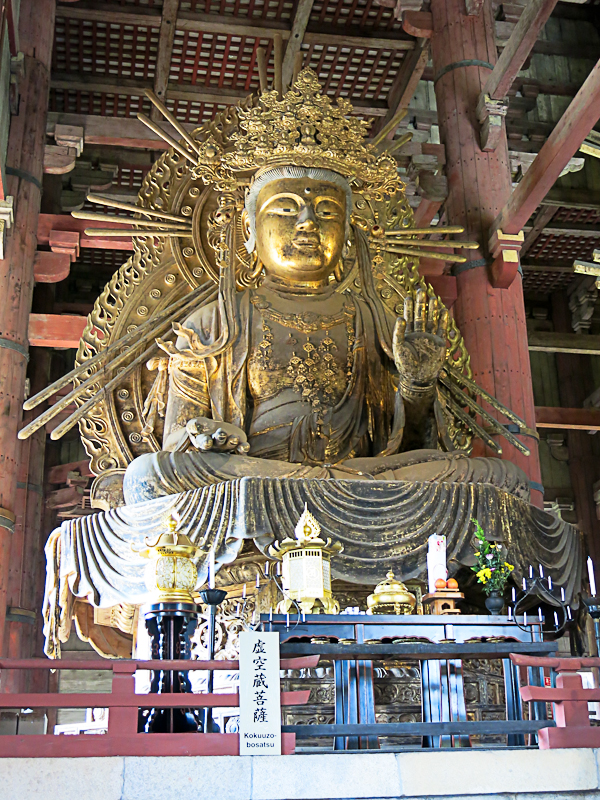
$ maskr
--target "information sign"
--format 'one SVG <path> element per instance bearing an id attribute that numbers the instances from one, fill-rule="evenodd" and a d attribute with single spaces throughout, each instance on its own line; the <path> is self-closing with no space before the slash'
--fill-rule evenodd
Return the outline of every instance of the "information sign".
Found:
<path id="1" fill-rule="evenodd" d="M 278 632 L 267 632 L 243 631 L 239 637 L 239 679 L 240 713 L 239 731 L 240 739 L 240 755 L 281 755 L 280 666 L 279 637 Z"/>

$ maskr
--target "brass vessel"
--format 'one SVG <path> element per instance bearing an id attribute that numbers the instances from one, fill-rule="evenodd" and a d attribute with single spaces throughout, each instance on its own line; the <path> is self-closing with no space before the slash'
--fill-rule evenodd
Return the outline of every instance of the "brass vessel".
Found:
<path id="1" fill-rule="evenodd" d="M 386 574 L 386 579 L 377 585 L 373 593 L 367 597 L 368 614 L 383 614 L 404 615 L 411 614 L 416 604 L 416 598 L 401 581 L 395 579 L 393 571 L 391 570 Z"/>

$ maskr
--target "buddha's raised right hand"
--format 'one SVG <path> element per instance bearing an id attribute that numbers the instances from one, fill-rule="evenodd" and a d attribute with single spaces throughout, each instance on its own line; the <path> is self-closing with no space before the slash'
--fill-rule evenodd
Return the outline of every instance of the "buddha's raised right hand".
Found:
<path id="1" fill-rule="evenodd" d="M 400 380 L 400 388 L 404 396 L 426 392 L 434 387 L 446 356 L 448 317 L 448 312 L 445 308 L 439 309 L 438 302 L 434 295 L 428 298 L 426 289 L 419 287 L 404 300 L 404 316 L 397 319 L 393 336 L 393 353 Z"/>

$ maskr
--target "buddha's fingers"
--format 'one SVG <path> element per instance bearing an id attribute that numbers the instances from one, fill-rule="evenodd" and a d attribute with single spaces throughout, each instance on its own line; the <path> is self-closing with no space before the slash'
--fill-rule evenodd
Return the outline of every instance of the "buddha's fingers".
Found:
<path id="1" fill-rule="evenodd" d="M 398 317 L 395 324 L 393 335 L 392 348 L 395 356 L 399 349 L 404 340 L 407 324 L 406 320 L 401 317 Z"/>
<path id="2" fill-rule="evenodd" d="M 438 317 L 438 302 L 436 296 L 431 296 L 429 299 L 428 308 L 427 331 L 431 333 L 435 333 L 436 332 Z"/>
<path id="3" fill-rule="evenodd" d="M 404 301 L 404 319 L 406 324 L 405 331 L 408 332 L 412 331 L 413 327 L 413 300 L 411 295 L 408 295 Z"/>
<path id="4" fill-rule="evenodd" d="M 439 316 L 438 324 L 437 335 L 445 340 L 446 340 L 449 320 L 449 314 L 448 310 L 444 308 L 441 312 Z"/>
<path id="5" fill-rule="evenodd" d="M 417 332 L 421 332 L 425 331 L 426 310 L 427 294 L 423 288 L 418 288 L 416 291 L 415 305 L 414 320 L 414 330 Z"/>

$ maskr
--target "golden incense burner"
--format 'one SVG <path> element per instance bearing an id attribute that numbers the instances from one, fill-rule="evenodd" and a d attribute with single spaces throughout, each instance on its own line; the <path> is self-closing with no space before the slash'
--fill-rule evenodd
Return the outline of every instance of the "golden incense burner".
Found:
<path id="1" fill-rule="evenodd" d="M 386 579 L 378 584 L 372 594 L 367 597 L 368 614 L 384 614 L 403 615 L 410 614 L 416 606 L 416 598 L 401 581 L 395 579 L 393 571 L 391 570 L 386 574 Z"/>

